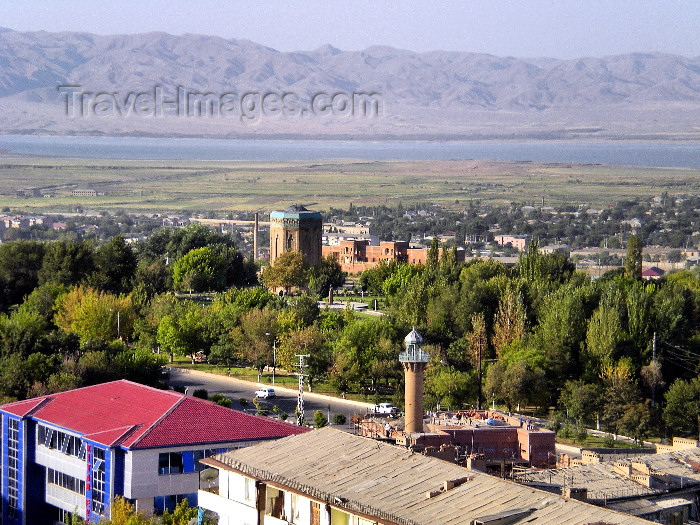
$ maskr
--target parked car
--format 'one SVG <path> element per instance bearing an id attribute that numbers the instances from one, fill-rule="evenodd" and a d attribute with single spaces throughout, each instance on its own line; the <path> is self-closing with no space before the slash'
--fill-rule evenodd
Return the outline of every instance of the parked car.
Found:
<path id="1" fill-rule="evenodd" d="M 258 398 L 264 399 L 275 398 L 276 394 L 274 388 L 264 387 L 255 392 L 255 397 Z"/>
<path id="2" fill-rule="evenodd" d="M 387 416 L 394 417 L 398 415 L 398 409 L 390 403 L 381 403 L 374 406 L 371 412 L 376 415 L 382 415 Z"/>

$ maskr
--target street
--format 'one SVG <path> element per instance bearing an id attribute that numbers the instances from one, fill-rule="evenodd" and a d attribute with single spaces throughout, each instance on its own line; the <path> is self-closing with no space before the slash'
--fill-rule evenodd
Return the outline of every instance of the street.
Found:
<path id="1" fill-rule="evenodd" d="M 195 389 L 206 389 L 210 397 L 213 393 L 222 393 L 233 401 L 232 408 L 254 414 L 256 410 L 252 403 L 254 392 L 262 386 L 272 387 L 268 384 L 263 385 L 230 377 L 172 367 L 170 371 L 169 385 L 187 387 L 189 396 Z M 312 423 L 315 410 L 322 410 L 324 415 L 328 418 L 330 413 L 329 423 L 332 423 L 333 414 L 344 414 L 347 420 L 346 424 L 339 428 L 349 431 L 353 429 L 350 419 L 355 414 L 362 414 L 366 413 L 371 404 L 344 400 L 305 391 L 304 396 L 305 418 L 308 423 Z M 287 421 L 294 422 L 297 403 L 297 391 L 275 386 L 277 398 L 266 400 L 260 400 L 260 404 L 269 408 L 270 415 L 274 415 L 273 409 L 275 405 L 288 415 Z M 238 401 L 242 398 L 248 399 L 249 405 L 243 408 Z"/>

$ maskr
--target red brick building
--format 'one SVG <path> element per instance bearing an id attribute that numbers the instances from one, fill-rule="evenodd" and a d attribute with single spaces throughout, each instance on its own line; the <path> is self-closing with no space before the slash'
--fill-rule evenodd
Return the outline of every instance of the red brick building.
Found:
<path id="1" fill-rule="evenodd" d="M 371 245 L 369 240 L 343 240 L 338 245 L 322 246 L 322 257 L 334 256 L 341 266 L 343 270 L 351 274 L 360 273 L 367 269 L 373 268 L 381 261 L 387 261 L 406 262 L 412 264 L 426 263 L 428 251 L 428 247 L 410 247 L 409 243 L 404 241 L 383 241 L 376 245 Z M 457 262 L 465 262 L 465 251 L 457 249 Z"/>

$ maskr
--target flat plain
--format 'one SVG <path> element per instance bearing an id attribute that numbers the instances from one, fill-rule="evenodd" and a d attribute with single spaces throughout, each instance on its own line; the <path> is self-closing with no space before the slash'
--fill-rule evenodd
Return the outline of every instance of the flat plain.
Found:
<path id="1" fill-rule="evenodd" d="M 416 203 L 440 204 L 447 208 L 462 209 L 470 201 L 494 204 L 541 204 L 543 197 L 547 206 L 586 204 L 596 207 L 610 206 L 621 200 L 644 199 L 667 192 L 672 195 L 700 194 L 700 169 L 648 168 L 590 164 L 483 161 L 379 161 L 325 160 L 316 162 L 150 161 L 65 159 L 21 156 L 1 156 L 0 161 L 0 207 L 14 211 L 67 213 L 77 209 L 114 212 L 187 214 L 241 211 L 270 211 L 298 202 L 324 211 L 331 207 L 346 208 L 350 205 L 410 205 Z M 95 190 L 97 196 L 74 196 L 73 190 Z M 18 190 L 35 189 L 34 197 L 17 196 Z"/>

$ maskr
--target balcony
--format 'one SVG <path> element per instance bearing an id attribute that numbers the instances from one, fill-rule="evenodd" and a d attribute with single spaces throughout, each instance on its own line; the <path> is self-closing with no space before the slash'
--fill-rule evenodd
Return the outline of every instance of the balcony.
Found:
<path id="1" fill-rule="evenodd" d="M 399 361 L 403 363 L 404 362 L 418 362 L 425 363 L 429 362 L 430 358 L 429 353 L 421 350 L 423 349 L 418 349 L 405 352 L 401 352 L 399 355 Z"/>

